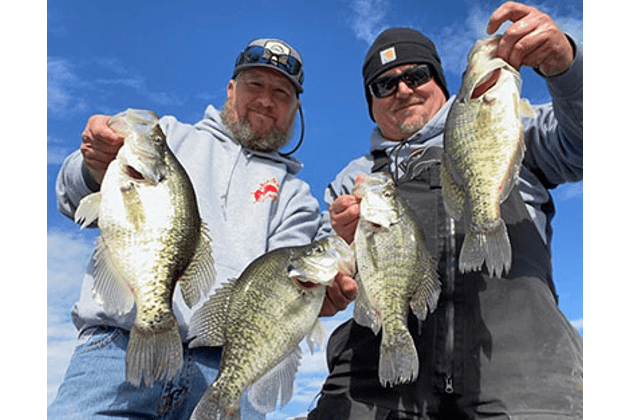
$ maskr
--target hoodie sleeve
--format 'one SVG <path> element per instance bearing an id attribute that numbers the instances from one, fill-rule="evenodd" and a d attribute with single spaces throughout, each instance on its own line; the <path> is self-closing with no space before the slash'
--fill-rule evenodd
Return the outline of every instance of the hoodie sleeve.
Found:
<path id="1" fill-rule="evenodd" d="M 572 66 L 565 73 L 545 79 L 552 98 L 552 103 L 535 107 L 537 114 L 537 119 L 525 120 L 525 135 L 527 151 L 525 156 L 524 163 L 540 180 L 546 188 L 552 188 L 562 183 L 582 180 L 583 166 L 583 56 L 582 47 L 571 39 L 575 47 L 576 57 Z"/>
<path id="2" fill-rule="evenodd" d="M 62 214 L 74 220 L 74 214 L 82 198 L 99 190 L 99 186 L 89 173 L 83 162 L 83 158 L 79 149 L 67 157 L 63 163 L 57 177 L 56 184 L 57 207 Z"/>
<path id="3" fill-rule="evenodd" d="M 271 233 L 268 242 L 268 251 L 281 247 L 305 245 L 313 241 L 321 222 L 318 202 L 312 195 L 307 183 L 291 174 L 287 174 L 277 200 L 277 205 L 271 221 Z"/>

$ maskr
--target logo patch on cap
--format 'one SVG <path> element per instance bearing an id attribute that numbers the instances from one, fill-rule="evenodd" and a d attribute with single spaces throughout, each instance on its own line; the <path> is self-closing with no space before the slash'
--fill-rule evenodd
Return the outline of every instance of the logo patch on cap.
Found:
<path id="1" fill-rule="evenodd" d="M 389 48 L 381 51 L 380 54 L 381 64 L 384 65 L 397 59 L 395 47 L 391 47 Z"/>
<path id="2" fill-rule="evenodd" d="M 273 52 L 274 54 L 281 55 L 281 54 L 290 55 L 291 51 L 289 47 L 285 44 L 278 41 L 272 40 L 265 42 L 264 47 L 266 48 Z"/>

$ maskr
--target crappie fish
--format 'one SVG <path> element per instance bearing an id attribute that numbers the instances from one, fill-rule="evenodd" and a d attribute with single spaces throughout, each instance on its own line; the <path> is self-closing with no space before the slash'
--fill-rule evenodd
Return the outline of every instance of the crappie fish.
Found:
<path id="1" fill-rule="evenodd" d="M 147 386 L 164 377 L 173 378 L 183 366 L 183 348 L 177 321 L 172 310 L 172 299 L 177 283 L 187 305 L 191 307 L 209 292 L 214 280 L 214 272 L 210 237 L 199 213 L 195 194 L 190 179 L 167 145 L 166 138 L 159 125 L 157 115 L 150 111 L 129 109 L 110 118 L 109 126 L 126 140 L 114 160 L 110 164 L 103 179 L 100 192 L 85 197 L 80 203 L 74 219 L 84 227 L 97 219 L 101 234 L 97 241 L 94 257 L 95 268 L 93 293 L 108 313 L 129 313 L 135 302 L 136 314 L 126 354 L 126 380 L 135 386 L 140 386 L 143 378 Z"/>
<path id="2" fill-rule="evenodd" d="M 358 324 L 371 328 L 375 335 L 382 329 L 379 366 L 379 379 L 383 388 L 413 381 L 418 375 L 419 363 L 416 348 L 407 325 L 407 319 L 410 308 L 421 323 L 436 308 L 440 292 L 440 287 L 432 257 L 426 247 L 424 234 L 412 216 L 411 211 L 399 196 L 391 176 L 385 173 L 374 173 L 366 176 L 355 185 L 353 194 L 361 198 L 360 217 L 354 239 L 358 276 L 358 294 L 354 310 L 354 318 Z"/>
<path id="3" fill-rule="evenodd" d="M 500 204 L 508 197 L 518 178 L 525 151 L 521 115 L 535 116 L 534 112 L 527 102 L 520 99 L 521 79 L 520 74 L 506 62 L 495 55 L 500 35 L 477 41 L 468 55 L 468 66 L 463 76 L 462 85 L 447 117 L 444 135 L 444 153 L 442 158 L 441 175 L 445 207 L 449 215 L 458 221 L 464 216 L 467 228 L 459 259 L 459 271 L 481 270 L 484 260 L 491 276 L 500 277 L 503 271 L 509 272 L 512 257 L 511 246 L 506 226 L 500 215 Z M 485 91 L 483 83 L 493 85 Z"/>
<path id="4" fill-rule="evenodd" d="M 325 286 L 332 283 L 339 270 L 353 276 L 355 264 L 351 248 L 339 236 L 332 236 L 305 246 L 280 248 L 267 253 L 253 261 L 239 277 L 221 286 L 193 316 L 189 335 L 192 339 L 190 348 L 205 346 L 224 346 L 218 376 L 205 392 L 191 416 L 191 420 L 226 419 L 240 419 L 240 401 L 245 390 L 251 385 L 247 398 L 254 408 L 261 413 L 273 411 L 280 396 L 282 406 L 292 397 L 294 377 L 297 371 L 301 355 L 298 344 L 305 336 L 312 352 L 316 342 L 322 348 L 325 340 L 325 333 L 318 319 L 326 294 Z"/>

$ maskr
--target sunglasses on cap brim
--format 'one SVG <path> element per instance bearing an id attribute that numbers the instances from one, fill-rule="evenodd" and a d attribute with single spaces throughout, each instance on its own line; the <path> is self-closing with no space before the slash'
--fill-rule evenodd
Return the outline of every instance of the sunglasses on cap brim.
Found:
<path id="1" fill-rule="evenodd" d="M 296 58 L 292 56 L 284 54 L 277 54 L 268 49 L 261 46 L 250 46 L 243 51 L 239 56 L 236 63 L 236 67 L 245 64 L 270 64 L 282 70 L 291 76 L 295 76 L 299 74 L 302 66 L 301 62 Z"/>
<path id="2" fill-rule="evenodd" d="M 383 76 L 369 84 L 369 90 L 374 97 L 381 98 L 390 96 L 396 93 L 401 79 L 410 88 L 416 88 L 428 82 L 432 77 L 430 69 L 428 65 L 423 64 L 412 67 L 400 74 Z"/>

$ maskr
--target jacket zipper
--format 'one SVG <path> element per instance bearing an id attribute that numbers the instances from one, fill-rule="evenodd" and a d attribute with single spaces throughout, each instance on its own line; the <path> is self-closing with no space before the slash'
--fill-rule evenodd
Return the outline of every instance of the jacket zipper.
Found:
<path id="1" fill-rule="evenodd" d="M 453 383 L 453 374 L 454 342 L 455 338 L 454 323 L 455 314 L 454 301 L 456 258 L 455 223 L 453 218 L 447 216 L 447 218 L 446 265 L 445 293 L 448 298 L 446 304 L 446 313 L 447 331 L 445 345 L 445 359 L 446 363 L 445 384 L 445 392 L 449 394 L 454 392 Z"/>

